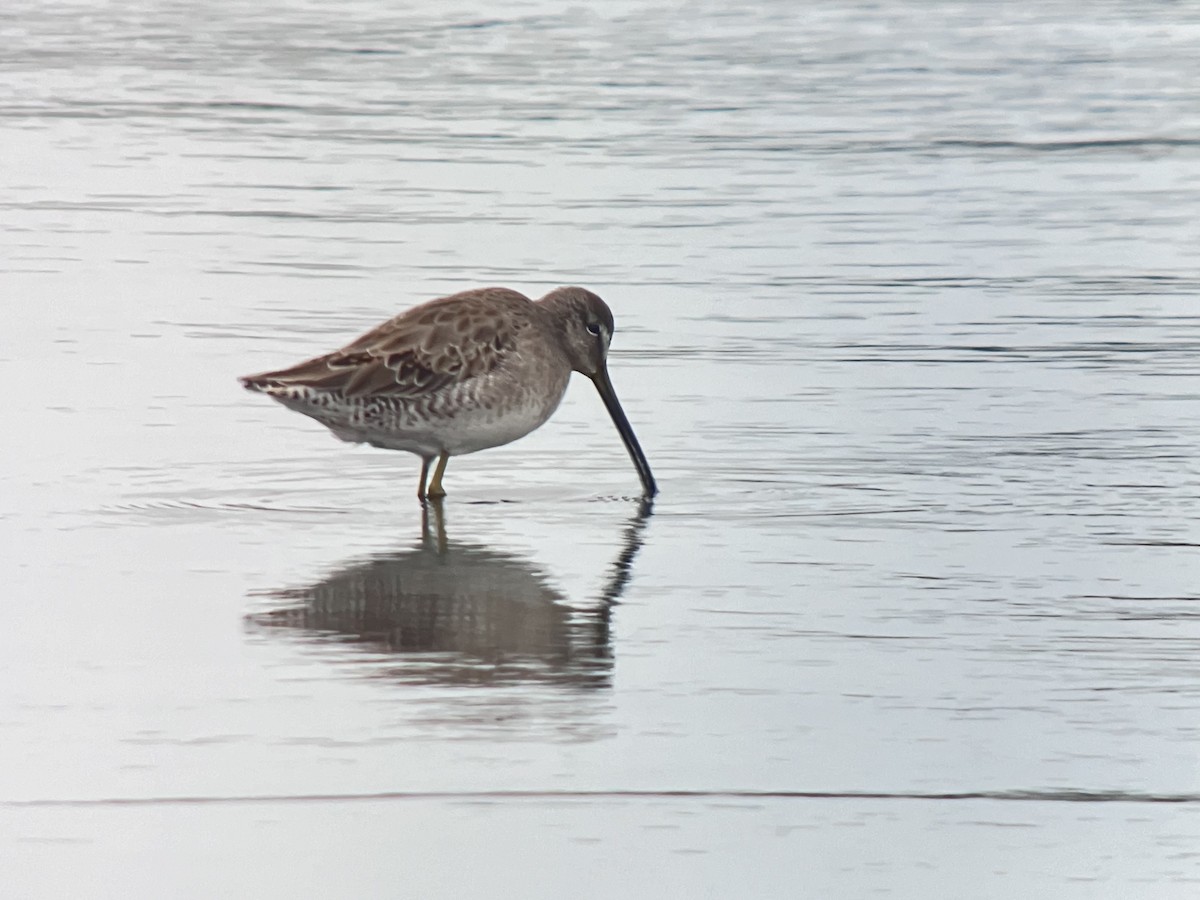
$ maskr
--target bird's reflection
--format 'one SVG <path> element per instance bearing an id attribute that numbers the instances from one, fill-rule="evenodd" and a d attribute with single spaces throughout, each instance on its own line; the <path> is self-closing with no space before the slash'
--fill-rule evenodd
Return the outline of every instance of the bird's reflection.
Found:
<path id="1" fill-rule="evenodd" d="M 383 655 L 371 671 L 409 683 L 454 685 L 550 682 L 588 688 L 605 687 L 610 683 L 612 660 L 610 629 L 612 610 L 627 585 L 651 507 L 645 500 L 624 528 L 621 551 L 609 569 L 600 595 L 583 610 L 572 608 L 538 568 L 519 556 L 448 539 L 442 503 L 430 500 L 423 515 L 421 540 L 414 548 L 355 561 L 312 585 L 266 592 L 268 597 L 287 604 L 247 617 L 252 628 L 318 643 L 352 644 Z"/>

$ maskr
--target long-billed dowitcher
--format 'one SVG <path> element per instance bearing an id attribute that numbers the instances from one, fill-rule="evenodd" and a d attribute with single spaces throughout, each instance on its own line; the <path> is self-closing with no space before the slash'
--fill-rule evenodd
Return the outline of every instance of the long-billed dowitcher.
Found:
<path id="1" fill-rule="evenodd" d="M 607 372 L 606 361 L 614 325 L 610 309 L 598 295 L 579 287 L 560 287 L 536 302 L 515 291 L 496 287 L 466 291 L 419 305 L 383 323 L 342 348 L 284 369 L 240 378 L 243 385 L 321 422 L 341 440 L 414 453 L 422 459 L 418 498 L 445 496 L 442 481 L 448 458 L 506 444 L 526 435 L 546 422 L 563 398 L 572 370 L 582 373 L 593 381 L 633 461 L 647 497 L 658 492 L 650 467 L 618 400 Z M 436 457 L 437 465 L 426 491 L 427 470 Z"/>

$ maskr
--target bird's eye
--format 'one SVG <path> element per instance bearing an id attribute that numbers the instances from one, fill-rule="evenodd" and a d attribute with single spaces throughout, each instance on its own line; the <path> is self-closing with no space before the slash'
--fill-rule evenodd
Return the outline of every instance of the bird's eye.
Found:
<path id="1" fill-rule="evenodd" d="M 587 331 L 594 336 L 599 336 L 601 329 L 599 322 L 589 322 L 586 326 Z"/>

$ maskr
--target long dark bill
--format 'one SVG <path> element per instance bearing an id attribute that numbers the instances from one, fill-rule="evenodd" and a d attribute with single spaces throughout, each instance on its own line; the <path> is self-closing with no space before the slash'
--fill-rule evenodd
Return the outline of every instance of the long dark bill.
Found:
<path id="1" fill-rule="evenodd" d="M 601 368 L 592 379 L 616 427 L 635 466 L 644 488 L 644 492 L 647 497 L 653 497 L 658 490 L 648 463 L 618 400 L 606 370 Z"/>

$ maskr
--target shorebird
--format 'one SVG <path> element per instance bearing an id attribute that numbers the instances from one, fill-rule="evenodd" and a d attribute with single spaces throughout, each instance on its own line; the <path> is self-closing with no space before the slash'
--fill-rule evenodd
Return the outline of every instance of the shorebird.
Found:
<path id="1" fill-rule="evenodd" d="M 559 287 L 536 302 L 507 288 L 492 287 L 466 291 L 416 306 L 375 327 L 344 347 L 284 369 L 240 378 L 241 384 L 319 421 L 341 440 L 414 453 L 422 460 L 418 492 L 419 499 L 445 497 L 442 480 L 449 458 L 507 444 L 532 432 L 547 421 L 563 397 L 572 371 L 578 371 L 593 381 L 639 474 L 646 497 L 658 492 L 650 467 L 618 400 L 607 372 L 606 361 L 614 325 L 612 313 L 600 297 L 580 287 Z M 427 473 L 435 458 L 438 463 L 426 490 Z"/>

